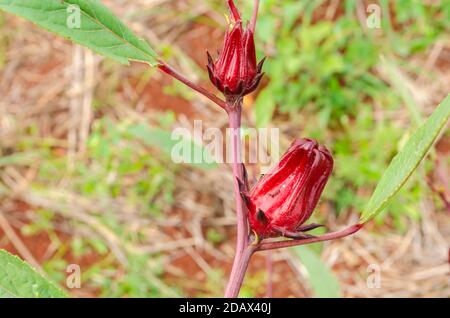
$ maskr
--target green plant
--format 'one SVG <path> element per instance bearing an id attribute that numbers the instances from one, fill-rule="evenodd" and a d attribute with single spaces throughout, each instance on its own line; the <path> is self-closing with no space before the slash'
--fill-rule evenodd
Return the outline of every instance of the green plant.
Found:
<path id="1" fill-rule="evenodd" d="M 139 39 L 103 6 L 97 2 L 76 0 L 66 1 L 14 1 L 0 0 L 0 8 L 24 17 L 51 31 L 55 32 L 119 62 L 126 64 L 130 61 L 138 61 L 157 67 L 162 71 L 185 84 L 192 89 L 204 95 L 228 113 L 233 136 L 233 169 L 238 219 L 238 240 L 235 261 L 226 294 L 227 297 L 237 297 L 251 256 L 258 251 L 301 245 L 341 238 L 356 233 L 369 221 L 382 211 L 415 170 L 443 129 L 450 116 L 450 97 L 447 97 L 429 118 L 412 136 L 392 162 L 386 171 L 364 211 L 360 222 L 343 230 L 318 236 L 299 237 L 288 235 L 293 240 L 264 241 L 265 237 L 252 236 L 249 232 L 248 221 L 241 196 L 248 188 L 244 166 L 239 164 L 241 143 L 240 132 L 243 95 L 253 89 L 253 85 L 260 80 L 253 78 L 242 78 L 242 74 L 252 77 L 259 76 L 261 70 L 255 66 L 254 49 L 251 45 L 236 50 L 243 40 L 253 41 L 259 2 L 255 0 L 255 8 L 248 31 L 251 36 L 238 37 L 235 42 L 225 40 L 226 53 L 231 55 L 224 58 L 248 59 L 235 64 L 235 68 L 225 76 L 213 76 L 213 82 L 224 90 L 226 100 L 221 99 L 208 90 L 192 82 L 160 59 L 146 43 Z M 321 80 L 325 78 L 324 87 L 333 94 L 324 100 L 314 85 L 303 85 L 312 89 L 301 96 L 296 95 L 298 90 L 291 91 L 291 101 L 299 101 L 303 106 L 311 99 L 326 110 L 322 115 L 326 119 L 352 108 L 367 96 L 355 101 L 347 95 L 362 81 L 375 82 L 367 73 L 370 65 L 353 74 L 347 74 L 343 56 L 329 56 L 328 48 L 335 46 L 339 49 L 343 43 L 336 43 L 337 39 L 332 36 L 327 38 L 330 31 L 330 24 L 324 23 L 301 31 L 299 36 L 305 55 L 298 60 L 287 60 L 289 64 L 280 66 L 277 72 L 290 75 L 290 81 L 296 81 L 296 76 L 311 75 L 311 78 L 304 78 L 306 84 L 316 81 L 314 72 L 302 69 L 303 65 L 312 65 L 319 73 Z M 67 23 L 67 11 L 75 4 L 81 15 L 79 28 L 71 28 Z M 233 17 L 233 24 L 238 25 L 242 22 L 232 0 L 228 1 Z M 290 43 L 282 43 L 281 47 L 290 57 L 295 46 Z M 139 169 L 130 162 L 125 162 L 124 172 L 134 172 Z M 288 9 L 305 10 L 311 19 L 312 7 L 295 6 Z M 277 87 L 267 90 L 272 93 L 263 97 L 278 96 L 277 90 L 282 87 Z M 296 23 L 295 19 L 287 19 L 289 32 Z M 284 111 L 291 111 L 297 107 L 285 102 Z M 344 77 L 350 80 L 344 84 L 351 86 L 351 91 L 340 85 Z M 275 100 L 270 103 L 263 103 L 272 113 Z M 319 65 L 314 55 L 318 52 L 321 59 L 326 61 Z M 111 187 L 100 191 L 121 191 L 120 188 Z M 115 221 L 112 217 L 107 220 L 114 229 Z M 214 66 L 223 71 L 222 62 Z M 147 287 L 142 288 L 138 287 L 138 291 L 148 291 Z M 92 189 L 87 187 L 84 192 L 91 193 Z M 135 281 L 134 271 L 129 278 Z M 125 158 L 131 154 L 125 151 Z M 98 156 L 104 156 L 104 152 L 100 152 Z M 247 61 L 251 66 L 249 72 Z M 150 135 L 159 133 L 152 131 Z M 113 143 L 117 141 L 113 135 Z M 107 166 L 112 162 L 106 161 Z M 265 120 L 271 116 L 264 116 Z M 101 144 L 94 144 L 100 148 Z"/>
<path id="2" fill-rule="evenodd" d="M 379 64 L 381 56 L 387 56 L 391 60 L 402 58 L 427 49 L 449 30 L 448 7 L 449 2 L 445 1 L 440 5 L 428 5 L 420 1 L 396 1 L 392 3 L 398 28 L 394 29 L 389 15 L 385 14 L 382 21 L 384 33 L 380 34 L 375 30 L 365 30 L 358 19 L 356 2 L 351 0 L 343 2 L 339 5 L 339 12 L 327 18 L 323 8 L 325 1 L 304 1 L 286 0 L 281 8 L 276 1 L 264 1 L 261 8 L 263 13 L 259 21 L 261 47 L 276 47 L 275 59 L 269 59 L 265 68 L 269 81 L 267 86 L 257 99 L 255 105 L 256 125 L 263 127 L 267 125 L 276 111 L 283 114 L 294 114 L 301 110 L 315 112 L 320 119 L 320 128 L 337 125 L 343 116 L 357 116 L 362 109 L 370 107 L 373 100 L 380 101 L 387 108 L 398 107 L 400 92 L 392 91 L 387 83 L 379 77 L 375 68 Z M 387 1 L 381 1 L 383 12 L 389 12 Z"/>
<path id="3" fill-rule="evenodd" d="M 341 296 L 341 292 L 338 280 L 330 270 L 321 260 L 317 253 L 310 248 L 306 246 L 293 248 L 293 251 L 299 258 L 302 263 L 305 267 L 307 271 L 308 277 L 315 297 L 328 298 L 337 298 Z"/>
<path id="4" fill-rule="evenodd" d="M 66 296 L 61 290 L 56 287 L 48 280 L 38 273 L 27 264 L 22 261 L 17 257 L 10 254 L 4 251 L 0 250 L 0 298 L 29 297 L 57 298 L 66 297 Z"/>

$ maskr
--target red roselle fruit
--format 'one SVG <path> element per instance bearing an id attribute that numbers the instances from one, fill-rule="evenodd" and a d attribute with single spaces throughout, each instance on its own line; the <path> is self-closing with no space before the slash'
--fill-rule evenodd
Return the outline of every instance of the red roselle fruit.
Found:
<path id="1" fill-rule="evenodd" d="M 208 63 L 207 67 L 211 81 L 226 97 L 240 97 L 250 93 L 257 88 L 263 75 L 262 70 L 264 59 L 257 65 L 254 38 L 254 31 L 250 26 L 243 27 L 240 14 L 234 4 L 233 0 L 229 0 L 228 3 L 231 14 L 231 22 L 226 33 L 222 50 L 219 54 L 218 60 L 214 61 L 208 51 Z"/>
<path id="2" fill-rule="evenodd" d="M 267 174 L 262 177 L 248 194 L 243 193 L 243 197 L 249 211 L 249 221 L 252 229 L 261 239 L 271 237 L 283 236 L 298 239 L 312 237 L 304 233 L 321 225 L 314 224 L 304 225 L 314 210 L 333 169 L 333 159 L 329 151 L 312 139 L 300 139 L 293 142 L 278 164 Z"/>

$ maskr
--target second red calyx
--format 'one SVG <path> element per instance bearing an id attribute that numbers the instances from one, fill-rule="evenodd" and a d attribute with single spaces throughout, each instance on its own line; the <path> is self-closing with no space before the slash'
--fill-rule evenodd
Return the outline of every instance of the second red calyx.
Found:
<path id="1" fill-rule="evenodd" d="M 249 221 L 251 228 L 261 239 L 266 238 L 283 236 L 296 239 L 312 237 L 304 233 L 320 226 L 316 224 L 303 225 L 308 221 L 316 206 L 333 169 L 333 159 L 329 151 L 312 139 L 300 139 L 293 142 L 278 164 L 267 174 L 261 178 L 249 193 L 243 191 L 242 195 L 249 212 Z"/>

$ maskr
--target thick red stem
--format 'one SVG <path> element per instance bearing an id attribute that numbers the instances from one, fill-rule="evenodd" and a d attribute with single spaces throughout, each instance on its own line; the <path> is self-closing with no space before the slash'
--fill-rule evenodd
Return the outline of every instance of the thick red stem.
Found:
<path id="1" fill-rule="evenodd" d="M 236 204 L 237 232 L 236 251 L 232 269 L 226 290 L 225 295 L 226 298 L 234 298 L 238 296 L 239 292 L 247 266 L 247 265 L 241 263 L 245 261 L 246 257 L 250 258 L 253 252 L 249 255 L 245 254 L 248 247 L 249 237 L 248 220 L 245 208 L 244 210 L 238 179 L 244 181 L 243 171 L 240 166 L 241 162 L 241 137 L 240 133 L 241 123 L 241 117 L 242 101 L 238 101 L 237 104 L 228 105 L 229 125 L 231 132 L 232 161 L 234 184 L 234 189 Z M 244 269 L 244 273 L 240 272 Z"/>
<path id="2" fill-rule="evenodd" d="M 255 251 L 257 247 L 252 245 L 248 245 L 241 254 L 236 265 L 235 273 L 230 276 L 230 281 L 227 287 L 225 298 L 237 298 L 238 296 L 246 274 L 251 257 Z"/>

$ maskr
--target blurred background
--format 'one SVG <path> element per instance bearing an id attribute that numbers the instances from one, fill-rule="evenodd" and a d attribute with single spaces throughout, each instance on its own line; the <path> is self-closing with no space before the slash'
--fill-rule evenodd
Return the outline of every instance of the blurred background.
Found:
<path id="1" fill-rule="evenodd" d="M 223 111 L 158 71 L 141 64 L 120 65 L 44 31 L 23 20 L 0 12 L 0 247 L 20 256 L 66 289 L 67 265 L 78 264 L 82 272 L 81 288 L 68 290 L 73 297 L 221 297 L 234 254 L 235 221 L 231 171 L 228 165 L 175 165 L 170 158 L 171 132 L 175 126 L 191 128 L 195 119 L 202 119 L 204 127 L 226 128 L 227 118 Z M 412 0 L 380 1 L 334 0 L 327 1 L 263 0 L 256 38 L 259 58 L 267 56 L 266 75 L 259 90 L 245 100 L 244 127 L 273 127 L 281 129 L 281 147 L 283 152 L 293 138 L 310 136 L 331 148 L 337 166 L 312 221 L 326 224 L 331 231 L 356 221 L 385 168 L 408 137 L 450 91 L 450 0 Z M 273 297 L 450 297 L 448 256 L 450 237 L 450 133 L 448 129 L 426 160 L 390 206 L 378 218 L 357 235 L 342 240 L 273 252 Z M 189 77 L 211 88 L 205 71 L 206 51 L 217 52 L 227 26 L 224 0 L 104 0 L 105 4 L 138 34 L 147 39 L 162 56 Z M 264 298 L 269 287 L 265 253 L 257 254 L 253 259 L 240 296 Z M 246 18 L 251 15 L 251 1 L 238 1 Z M 258 169 L 250 169 L 251 178 L 258 178 Z M 382 13 L 378 26 L 376 12 Z"/>

